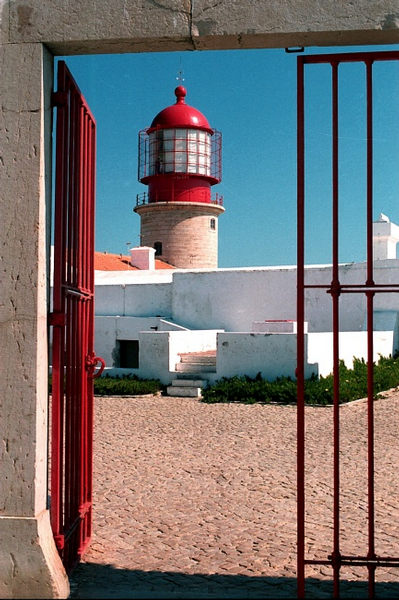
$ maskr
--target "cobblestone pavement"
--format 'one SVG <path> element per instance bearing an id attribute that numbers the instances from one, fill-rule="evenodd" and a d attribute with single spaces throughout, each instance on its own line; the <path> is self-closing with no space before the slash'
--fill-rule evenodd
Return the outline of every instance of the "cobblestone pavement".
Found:
<path id="1" fill-rule="evenodd" d="M 295 406 L 221 404 L 207 405 L 193 399 L 147 396 L 133 398 L 95 398 L 94 481 L 94 531 L 91 547 L 71 580 L 71 598 L 295 598 L 296 588 L 296 410 Z M 307 491 L 306 548 L 309 558 L 325 558 L 332 551 L 332 407 L 307 407 L 306 412 L 306 471 Z M 366 439 L 366 402 L 360 401 L 341 407 L 342 553 L 347 554 L 367 554 Z M 393 390 L 375 403 L 376 429 L 376 548 L 379 555 L 399 556 L 399 439 L 398 434 L 399 394 Z M 366 569 L 344 567 L 342 571 L 342 597 L 367 598 Z M 309 597 L 331 597 L 331 569 L 327 567 L 307 568 L 307 592 Z M 378 598 L 399 598 L 399 569 L 379 568 L 376 575 Z"/>

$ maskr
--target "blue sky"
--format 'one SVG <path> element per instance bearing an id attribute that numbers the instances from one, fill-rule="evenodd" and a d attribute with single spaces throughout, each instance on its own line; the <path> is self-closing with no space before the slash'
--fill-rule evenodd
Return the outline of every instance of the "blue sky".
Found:
<path id="1" fill-rule="evenodd" d="M 136 195 L 147 188 L 137 181 L 137 131 L 148 126 L 159 111 L 175 101 L 174 91 L 179 70 L 183 70 L 188 103 L 203 112 L 212 126 L 223 133 L 223 180 L 212 191 L 223 195 L 226 212 L 219 218 L 219 267 L 296 264 L 296 54 L 286 53 L 283 49 L 257 50 L 156 53 L 64 57 L 88 102 L 97 121 L 97 158 L 96 250 L 127 253 L 127 242 L 139 245 L 139 217 L 133 211 Z M 344 65 L 340 70 L 340 154 L 341 242 L 340 261 L 356 261 L 365 259 L 365 107 L 364 68 L 359 65 Z M 331 261 L 331 201 L 330 168 L 331 153 L 330 78 L 327 66 L 315 65 L 306 70 L 306 160 L 307 228 L 306 261 L 311 264 Z M 382 212 L 399 224 L 399 61 L 376 64 L 374 82 L 375 154 L 374 219 Z M 305 49 L 305 53 L 399 49 L 399 46 Z"/>

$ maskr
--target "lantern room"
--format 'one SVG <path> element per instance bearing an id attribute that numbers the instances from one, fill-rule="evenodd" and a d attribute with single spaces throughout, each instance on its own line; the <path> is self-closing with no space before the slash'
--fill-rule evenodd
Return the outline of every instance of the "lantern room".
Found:
<path id="1" fill-rule="evenodd" d="M 168 173 L 184 173 L 211 176 L 211 134 L 200 130 L 180 128 L 181 129 L 172 129 L 156 130 L 149 133 L 149 156 L 148 167 L 149 175 L 156 175 Z"/>
<path id="2" fill-rule="evenodd" d="M 175 89 L 176 103 L 162 110 L 154 119 L 150 127 L 139 132 L 139 180 L 149 186 L 148 195 L 148 202 L 177 201 L 203 202 L 208 203 L 212 202 L 210 188 L 221 181 L 221 133 L 211 128 L 206 118 L 201 112 L 185 103 L 186 90 L 182 85 Z"/>

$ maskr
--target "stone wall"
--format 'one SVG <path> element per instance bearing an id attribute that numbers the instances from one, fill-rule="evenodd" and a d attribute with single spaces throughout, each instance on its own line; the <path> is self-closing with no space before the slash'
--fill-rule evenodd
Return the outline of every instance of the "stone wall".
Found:
<path id="1" fill-rule="evenodd" d="M 172 0 L 157 2 L 150 0 L 115 0 L 111 3 L 100 0 L 73 0 L 67 3 L 60 0 L 2 0 L 2 25 L 0 30 L 3 43 L 44 43 L 55 54 L 111 53 L 153 51 L 256 48 L 322 45 L 344 45 L 397 43 L 399 39 L 399 12 L 396 0 L 381 0 L 372 3 L 368 0 L 349 2 L 345 0 L 296 0 L 260 2 L 256 0 L 222 0 L 216 3 L 211 0 Z"/>

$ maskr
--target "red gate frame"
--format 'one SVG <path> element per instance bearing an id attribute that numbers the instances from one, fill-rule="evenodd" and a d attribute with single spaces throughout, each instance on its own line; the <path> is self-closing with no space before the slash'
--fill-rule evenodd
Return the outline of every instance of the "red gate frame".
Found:
<path id="1" fill-rule="evenodd" d="M 297 414 L 297 598 L 305 598 L 305 565 L 330 565 L 333 570 L 334 598 L 339 598 L 340 569 L 343 565 L 366 566 L 368 570 L 368 588 L 369 598 L 375 598 L 375 571 L 377 567 L 399 567 L 399 557 L 377 556 L 375 550 L 374 505 L 374 473 L 373 350 L 373 306 L 375 293 L 398 293 L 399 285 L 375 284 L 373 270 L 372 213 L 373 207 L 373 120 L 372 109 L 373 91 L 372 66 L 375 61 L 399 60 L 399 52 L 348 53 L 302 56 L 297 58 L 297 141 L 298 163 L 297 170 L 297 318 L 298 323 L 297 344 L 297 379 L 298 391 Z M 305 397 L 304 393 L 305 337 L 304 331 L 305 313 L 305 289 L 322 288 L 332 297 L 333 338 L 333 373 L 334 377 L 333 400 L 333 552 L 325 559 L 305 559 Z M 340 469 L 339 460 L 340 438 L 339 412 L 339 300 L 342 293 L 364 293 L 367 300 L 367 343 L 368 387 L 367 405 L 368 437 L 367 465 L 368 475 L 368 552 L 366 556 L 352 556 L 340 554 Z M 339 203 L 338 180 L 338 68 L 340 63 L 361 62 L 366 65 L 367 115 L 367 277 L 364 284 L 341 285 L 339 278 L 338 255 L 338 217 Z M 304 120 L 305 98 L 304 73 L 305 64 L 331 64 L 332 75 L 332 278 L 330 285 L 306 285 L 305 280 L 305 133 Z"/>
<path id="2" fill-rule="evenodd" d="M 94 333 L 94 238 L 96 125 L 93 115 L 64 61 L 58 63 L 57 92 L 53 94 L 53 105 L 57 107 L 54 261 L 53 311 L 48 317 L 53 329 L 51 444 L 51 494 L 50 517 L 55 541 L 66 570 L 70 571 L 77 563 L 90 542 L 92 513 L 93 373 L 98 360 L 93 351 Z"/>

